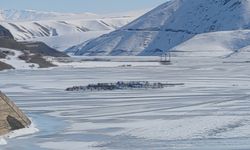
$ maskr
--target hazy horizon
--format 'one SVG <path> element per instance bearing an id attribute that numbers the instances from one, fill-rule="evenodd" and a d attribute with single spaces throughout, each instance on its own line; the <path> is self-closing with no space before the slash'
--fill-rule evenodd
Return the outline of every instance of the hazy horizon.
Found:
<path id="1" fill-rule="evenodd" d="M 96 13 L 103 13 L 122 12 L 140 10 L 153 8 L 167 1 L 169 0 L 135 0 L 137 1 L 129 0 L 119 0 L 121 1 L 113 0 L 94 0 L 90 1 L 84 0 L 74 0 L 70 1 L 66 0 L 36 0 L 34 3 L 34 0 L 22 0 L 24 1 L 16 0 L 2 0 L 4 1 L 0 1 L 0 9 L 5 10 L 11 9 L 22 10 L 27 10 L 48 11 L 52 12 L 77 13 L 81 13 L 85 12 Z"/>

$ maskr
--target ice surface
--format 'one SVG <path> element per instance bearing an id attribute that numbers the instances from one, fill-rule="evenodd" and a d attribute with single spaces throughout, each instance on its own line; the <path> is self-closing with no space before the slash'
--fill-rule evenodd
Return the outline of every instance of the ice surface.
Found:
<path id="1" fill-rule="evenodd" d="M 250 149 L 250 116 L 249 67 L 249 63 L 224 63 L 225 59 L 210 57 L 173 57 L 173 65 L 165 66 L 149 66 L 115 67 L 61 68 L 57 68 L 50 70 L 16 70 L 1 72 L 0 77 L 0 89 L 13 99 L 18 106 L 29 116 L 32 117 L 33 121 L 37 126 L 39 132 L 30 135 L 7 139 L 8 144 L 1 140 L 1 150 L 16 150 L 20 149 L 53 150 L 83 149 L 106 150 L 142 150 L 162 149 L 175 150 L 213 150 Z M 83 92 L 65 92 L 64 88 L 74 85 L 86 85 L 92 83 L 122 81 L 134 81 L 138 80 L 158 82 L 179 82 L 186 84 L 182 86 L 171 87 L 163 89 L 145 90 L 139 90 Z"/>
<path id="2" fill-rule="evenodd" d="M 84 149 L 89 150 L 95 150 L 97 149 L 92 147 L 97 143 L 89 142 L 82 142 L 66 141 L 62 141 L 64 142 L 59 143 L 61 142 L 49 142 L 41 144 L 40 146 L 43 148 L 53 149 L 62 150 L 68 149 L 73 150 L 81 150 L 79 149 L 86 150 Z"/>
<path id="3" fill-rule="evenodd" d="M 4 138 L 0 138 L 0 145 L 6 145 L 7 143 L 7 142 Z"/>

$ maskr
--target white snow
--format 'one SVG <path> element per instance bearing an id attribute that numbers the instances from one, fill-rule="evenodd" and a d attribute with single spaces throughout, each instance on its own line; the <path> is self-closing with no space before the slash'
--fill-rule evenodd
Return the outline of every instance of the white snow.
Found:
<path id="1" fill-rule="evenodd" d="M 22 70 L 3 72 L 0 75 L 0 88 L 10 96 L 20 108 L 29 114 L 37 124 L 40 132 L 20 138 L 12 138 L 7 145 L 0 145 L 3 150 L 11 149 L 16 150 L 21 144 L 23 149 L 57 149 L 62 150 L 73 149 L 91 149 L 104 150 L 115 149 L 119 150 L 128 149 L 143 149 L 147 150 L 158 149 L 167 149 L 171 150 L 182 149 L 210 149 L 217 150 L 240 149 L 248 149 L 250 146 L 248 141 L 250 136 L 249 97 L 249 63 L 223 63 L 225 59 L 212 56 L 206 57 L 197 55 L 196 57 L 173 57 L 173 65 L 143 66 L 121 67 L 59 68 L 48 70 L 22 71 Z M 137 81 L 139 80 L 154 81 L 176 83 L 184 83 L 184 85 L 162 89 L 148 90 L 128 90 L 85 92 L 64 92 L 65 88 L 76 85 L 85 85 L 93 83 L 123 81 Z M 125 58 L 131 62 L 136 61 L 136 57 Z M 156 58 L 146 58 L 153 61 Z M 122 62 L 122 58 L 117 58 L 119 60 Z"/>
<path id="2" fill-rule="evenodd" d="M 4 138 L 0 138 L 0 145 L 6 145 L 7 143 L 7 142 Z"/>
<path id="3" fill-rule="evenodd" d="M 13 131 L 3 136 L 0 136 L 0 145 L 4 145 L 8 144 L 7 141 L 8 139 L 12 139 L 15 138 L 29 135 L 39 132 L 39 128 L 38 130 L 35 125 L 33 123 L 28 127 L 26 128 Z"/>
<path id="4" fill-rule="evenodd" d="M 45 43 L 49 46 L 57 50 L 63 51 L 70 48 L 70 47 L 78 44 L 84 41 L 89 41 L 87 40 L 93 39 L 104 34 L 106 34 L 110 32 L 111 31 L 107 30 L 105 31 L 93 31 L 82 33 L 70 33 L 62 35 L 55 36 L 49 37 L 38 37 L 33 39 L 29 39 L 26 41 L 40 41 Z M 75 50 L 77 50 L 76 48 Z"/>
<path id="5" fill-rule="evenodd" d="M 6 138 L 10 139 L 19 137 L 27 135 L 33 134 L 37 132 L 39 132 L 39 128 L 38 130 L 35 125 L 33 123 L 28 127 L 26 128 L 13 131 L 10 133 L 4 136 L 4 138 Z"/>
<path id="6" fill-rule="evenodd" d="M 17 57 L 23 54 L 21 51 L 11 49 L 1 48 L 0 49 L 1 50 L 13 52 L 14 55 L 10 54 L 12 55 L 7 55 L 7 58 L 1 59 L 0 60 L 1 61 L 12 66 L 13 67 L 18 70 L 36 69 L 40 66 L 38 64 L 28 63 L 23 60 L 22 60 Z"/>
<path id="7" fill-rule="evenodd" d="M 244 51 L 243 49 L 249 46 L 250 44 L 250 30 L 236 30 L 232 31 L 224 31 L 207 33 L 199 34 L 195 36 L 189 40 L 171 49 L 171 51 L 181 51 L 175 54 L 178 56 L 187 56 L 191 57 L 204 56 L 217 56 L 226 57 L 231 54 L 236 52 L 240 53 Z"/>
<path id="8" fill-rule="evenodd" d="M 99 67 L 103 68 L 110 67 L 115 67 L 126 68 L 131 67 L 150 66 L 160 66 L 161 64 L 159 63 L 160 57 L 116 57 L 72 57 L 70 58 L 65 58 L 64 61 L 61 61 L 54 58 L 53 60 L 49 59 L 52 63 L 60 67 L 61 68 L 94 68 Z M 96 61 L 99 59 L 101 61 Z"/>
<path id="9" fill-rule="evenodd" d="M 98 14 L 88 13 L 67 13 L 49 12 L 45 12 L 33 10 L 19 10 L 11 9 L 8 9 L 4 10 L 0 10 L 0 17 L 5 21 L 28 21 L 47 20 L 62 19 L 81 18 L 88 19 L 99 18 L 100 16 L 96 15 Z"/>
<path id="10" fill-rule="evenodd" d="M 204 0 L 173 0 L 165 3 L 125 26 L 107 35 L 91 40 L 86 44 L 78 46 L 78 50 L 75 55 L 120 55 L 124 56 L 131 55 L 161 55 L 163 51 L 171 50 L 172 48 L 177 46 L 199 34 L 221 31 L 248 30 L 250 22 L 250 0 L 232 0 L 225 2 L 226 1 Z M 219 44 L 212 47 L 220 50 L 221 51 L 225 50 L 226 46 L 237 47 L 238 43 L 229 43 L 230 45 L 226 43 L 219 43 L 230 39 L 226 38 L 224 41 L 220 39 L 220 42 L 213 42 L 213 44 Z M 245 32 L 243 31 L 232 33 L 228 33 L 229 38 L 237 37 L 237 33 L 242 36 L 241 32 Z M 210 41 L 220 33 L 214 35 L 210 35 Z M 200 45 L 208 45 L 204 39 Z M 207 50 L 206 48 L 198 50 L 204 51 Z M 227 37 L 222 32 L 223 37 Z"/>
<path id="11" fill-rule="evenodd" d="M 31 115 L 39 126 L 40 132 L 31 136 L 11 139 L 12 143 L 6 145 L 6 141 L 0 137 L 3 150 L 12 149 L 20 149 L 19 144 L 24 149 L 41 149 L 64 150 L 72 149 L 115 150 L 139 149 L 148 150 L 156 149 L 179 150 L 207 150 L 250 149 L 250 129 L 250 85 L 249 70 L 250 34 L 249 27 L 250 21 L 249 0 L 228 0 L 224 1 L 212 0 L 176 0 L 166 3 L 153 10 L 125 27 L 91 41 L 76 46 L 68 50 L 80 55 L 149 55 L 162 54 L 156 48 L 173 51 L 172 65 L 160 65 L 157 61 L 160 57 L 101 57 L 74 57 L 69 59 L 67 63 L 54 60 L 60 67 L 49 70 L 26 70 L 8 71 L 0 73 L 0 89 L 7 93 L 23 110 Z M 80 92 L 66 92 L 65 88 L 77 85 L 87 85 L 93 83 L 106 83 L 120 81 L 137 81 L 139 80 L 178 83 L 183 83 L 185 85 L 161 89 L 147 90 L 127 90 Z M 61 29 L 63 34 L 50 39 L 58 40 L 57 47 L 67 47 L 61 43 L 67 39 L 64 35 L 66 27 L 60 23 L 56 29 Z M 90 19 L 90 27 L 106 29 L 98 23 Z M 76 20 L 71 22 L 78 25 L 87 22 Z M 121 25 L 118 18 L 117 24 Z M 71 27 L 68 32 L 73 32 Z"/>
<path id="12" fill-rule="evenodd" d="M 31 10 L 2 10 L 2 15 L 5 20 L 1 21 L 0 24 L 2 26 L 9 30 L 16 40 L 23 41 L 40 41 L 44 42 L 50 46 L 57 49 L 61 51 L 65 50 L 70 47 L 99 36 L 110 32 L 123 26 L 127 24 L 138 17 L 138 16 L 143 14 L 143 10 L 137 13 L 128 13 L 126 16 L 125 13 L 114 15 L 109 14 L 107 15 L 99 15 L 88 13 L 77 14 L 71 13 L 42 12 Z"/>
<path id="13" fill-rule="evenodd" d="M 238 124 L 244 117 L 224 116 L 205 116 L 201 117 L 193 117 L 180 119 L 166 120 L 159 119 L 145 120 L 132 121 L 123 123 L 102 123 L 98 124 L 92 123 L 79 123 L 73 124 L 69 129 L 73 131 L 86 130 L 93 130 L 97 128 L 101 129 L 110 128 L 124 128 L 125 130 L 111 133 L 109 134 L 113 136 L 124 135 L 132 136 L 140 138 L 152 139 L 165 140 L 179 140 L 208 138 L 217 137 L 223 138 L 228 137 L 226 132 L 224 135 L 226 136 L 221 136 L 219 131 L 217 133 L 213 133 L 217 130 L 227 130 L 231 125 Z M 250 135 L 250 131 L 247 131 L 248 128 L 244 130 L 246 132 L 240 132 L 233 135 L 236 137 L 247 135 Z M 77 132 L 72 132 L 75 133 Z"/>

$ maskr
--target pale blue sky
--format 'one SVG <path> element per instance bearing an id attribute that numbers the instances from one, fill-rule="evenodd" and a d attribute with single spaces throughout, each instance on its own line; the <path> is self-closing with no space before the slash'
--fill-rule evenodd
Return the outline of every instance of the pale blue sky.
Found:
<path id="1" fill-rule="evenodd" d="M 19 10 L 24 9 L 28 9 L 44 11 L 49 11 L 68 12 L 87 12 L 100 13 L 121 12 L 125 11 L 146 9 L 155 7 L 167 1 L 168 0 L 0 0 L 0 8 L 3 9 L 17 9 Z"/>

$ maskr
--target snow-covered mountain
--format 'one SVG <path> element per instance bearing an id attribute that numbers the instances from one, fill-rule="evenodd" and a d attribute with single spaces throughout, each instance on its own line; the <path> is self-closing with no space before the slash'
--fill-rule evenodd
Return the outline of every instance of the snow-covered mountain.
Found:
<path id="1" fill-rule="evenodd" d="M 52 20 L 57 19 L 55 20 L 62 19 L 69 19 L 73 18 L 86 19 L 91 19 L 98 18 L 99 16 L 95 14 L 91 13 L 78 13 L 80 14 L 74 13 L 67 13 L 49 12 L 45 12 L 33 10 L 19 10 L 12 9 L 8 10 L 0 10 L 0 18 L 3 18 L 0 20 L 11 21 L 35 21 L 48 20 Z"/>
<path id="2" fill-rule="evenodd" d="M 249 42 L 245 40 L 244 44 L 236 42 L 247 37 L 242 35 L 242 32 L 246 35 L 249 31 L 240 32 L 236 30 L 244 30 L 250 28 L 250 0 L 173 0 L 168 2 L 167 2 L 156 8 L 129 24 L 111 33 L 74 47 L 67 51 L 73 51 L 75 55 L 158 55 L 162 54 L 162 51 L 174 50 L 178 50 L 178 46 L 188 40 L 192 40 L 186 46 L 193 42 L 197 42 L 196 46 L 203 44 L 207 44 L 206 41 L 216 40 L 216 35 L 220 35 L 220 31 L 232 31 L 228 33 L 221 33 L 228 38 L 215 42 L 211 42 L 210 46 L 214 44 L 218 44 L 222 47 L 230 53 L 237 48 L 245 47 Z M 208 39 L 205 40 L 199 40 L 199 34 L 210 33 L 212 34 L 200 36 Z M 185 50 L 184 44 L 181 50 Z M 202 50 L 201 45 L 198 50 Z M 237 37 L 237 41 L 233 39 Z"/>
<path id="3" fill-rule="evenodd" d="M 0 18 L 2 18 L 2 21 L 0 21 L 0 25 L 9 30 L 16 40 L 21 41 L 41 41 L 56 49 L 60 50 L 64 50 L 72 46 L 93 38 L 95 38 L 103 34 L 108 33 L 125 25 L 137 18 L 140 13 L 134 13 L 134 16 L 131 12 L 129 15 L 123 14 L 117 15 L 113 14 L 113 15 L 110 14 L 106 16 L 104 15 L 99 15 L 88 13 L 77 14 L 69 13 L 43 12 L 28 10 L 19 11 L 15 10 L 2 10 L 0 14 Z"/>

